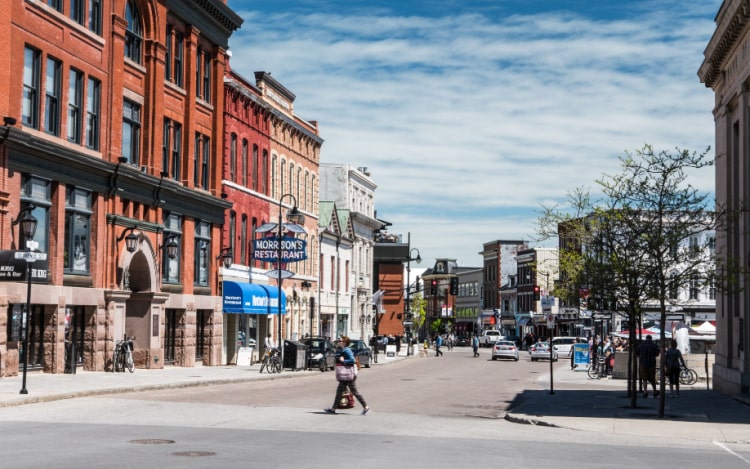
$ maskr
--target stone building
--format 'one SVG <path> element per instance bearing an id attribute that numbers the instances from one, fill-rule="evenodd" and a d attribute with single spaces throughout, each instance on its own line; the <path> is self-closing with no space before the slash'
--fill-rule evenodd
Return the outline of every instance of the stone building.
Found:
<path id="1" fill-rule="evenodd" d="M 716 205 L 738 212 L 741 216 L 716 232 L 716 251 L 718 256 L 740 266 L 748 266 L 750 262 L 750 215 L 745 208 L 750 198 L 750 171 L 748 153 L 750 121 L 750 92 L 747 85 L 750 74 L 750 3 L 746 0 L 724 0 L 715 18 L 716 29 L 704 52 L 705 57 L 698 72 L 701 82 L 714 91 L 715 149 Z M 715 389 L 725 394 L 750 393 L 750 298 L 747 287 L 747 276 L 743 274 L 741 288 L 719 291 L 716 298 L 716 347 L 712 381 Z"/>
<path id="2" fill-rule="evenodd" d="M 49 260 L 35 262 L 28 323 L 28 366 L 54 373 L 63 372 L 66 364 L 92 370 L 108 369 L 116 340 L 134 335 L 136 367 L 216 365 L 221 361 L 222 315 L 216 280 L 224 212 L 232 205 L 221 197 L 223 82 L 228 38 L 242 21 L 222 0 L 118 0 L 90 3 L 61 1 L 8 1 L 0 21 L 0 115 L 4 116 L 0 137 L 0 247 L 10 269 L 12 252 L 29 246 L 12 222 L 28 212 L 39 222 L 31 246 L 47 254 Z M 17 374 L 21 343 L 18 325 L 25 308 L 26 284 L 22 281 L 2 281 L 0 289 L 0 367 L 0 375 Z"/>

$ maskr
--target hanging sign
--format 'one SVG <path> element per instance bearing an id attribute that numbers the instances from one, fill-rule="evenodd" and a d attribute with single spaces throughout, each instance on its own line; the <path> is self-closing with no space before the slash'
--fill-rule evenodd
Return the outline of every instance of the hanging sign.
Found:
<path id="1" fill-rule="evenodd" d="M 307 241 L 299 238 L 284 236 L 281 243 L 281 259 L 282 263 L 286 263 L 302 261 L 307 259 L 306 248 Z M 260 261 L 276 263 L 278 261 L 279 249 L 278 237 L 265 237 L 253 240 L 253 258 Z"/>

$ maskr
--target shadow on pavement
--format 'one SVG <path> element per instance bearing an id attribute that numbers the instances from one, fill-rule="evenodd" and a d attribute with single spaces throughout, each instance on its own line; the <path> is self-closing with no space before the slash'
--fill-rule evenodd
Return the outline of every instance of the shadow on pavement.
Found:
<path id="1" fill-rule="evenodd" d="M 606 418 L 627 419 L 657 419 L 659 400 L 651 395 L 645 399 L 639 393 L 635 408 L 631 408 L 631 400 L 626 389 L 597 389 L 595 390 L 555 390 L 554 394 L 550 394 L 549 390 L 527 390 L 515 397 L 508 408 L 508 412 L 517 415 L 524 414 L 531 418 L 548 417 Z M 665 397 L 664 420 L 693 422 L 731 423 L 744 424 L 750 421 L 750 406 L 714 391 L 694 389 L 682 389 L 679 397 L 673 398 Z"/>

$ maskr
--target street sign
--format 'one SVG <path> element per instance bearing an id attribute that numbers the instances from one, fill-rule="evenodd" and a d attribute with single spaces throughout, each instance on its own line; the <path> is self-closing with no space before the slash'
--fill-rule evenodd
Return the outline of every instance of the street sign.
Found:
<path id="1" fill-rule="evenodd" d="M 413 325 L 413 321 L 404 321 L 403 324 L 405 326 L 411 326 Z"/>
<path id="2" fill-rule="evenodd" d="M 265 275 L 271 279 L 278 279 L 279 277 L 279 272 L 281 275 L 281 279 L 287 279 L 292 277 L 296 274 L 293 272 L 285 269 L 277 270 L 279 269 L 274 269 L 266 272 Z"/>
<path id="3" fill-rule="evenodd" d="M 47 253 L 41 252 L 23 251 L 15 252 L 15 259 L 22 259 L 28 262 L 34 262 L 38 260 L 47 260 Z"/>

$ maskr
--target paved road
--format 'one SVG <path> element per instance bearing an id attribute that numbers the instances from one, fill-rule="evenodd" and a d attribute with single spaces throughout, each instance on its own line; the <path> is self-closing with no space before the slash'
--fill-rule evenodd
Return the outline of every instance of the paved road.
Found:
<path id="1" fill-rule="evenodd" d="M 455 349 L 442 358 L 411 358 L 361 371 L 360 384 L 374 411 L 363 418 L 355 409 L 332 417 L 320 411 L 333 398 L 333 373 L 286 373 L 277 379 L 260 381 L 256 370 L 251 378 L 235 384 L 176 387 L 163 385 L 146 392 L 95 395 L 0 409 L 0 431 L 3 436 L 4 458 L 16 467 L 174 467 L 351 468 L 414 467 L 445 468 L 505 465 L 516 467 L 704 467 L 717 464 L 723 468 L 748 467 L 750 443 L 746 440 L 683 438 L 680 431 L 648 430 L 654 425 L 671 425 L 673 430 L 680 428 L 681 422 L 656 422 L 642 418 L 636 421 L 643 431 L 630 434 L 618 427 L 601 430 L 599 423 L 634 419 L 596 416 L 584 421 L 595 423 L 590 427 L 519 425 L 500 418 L 508 405 L 527 408 L 527 414 L 514 413 L 542 419 L 565 419 L 562 413 L 584 414 L 602 406 L 595 401 L 599 392 L 618 392 L 608 380 L 589 383 L 559 364 L 555 369 L 560 388 L 553 399 L 574 397 L 572 401 L 553 401 L 548 394 L 548 363 L 486 361 L 486 349 L 480 359 L 472 359 L 468 350 Z M 253 370 L 194 369 L 179 375 L 186 380 Z M 115 379 L 160 379 L 180 369 L 152 373 L 139 370 L 134 374 L 106 375 Z M 30 393 L 40 392 L 49 376 L 29 380 Z M 103 376 L 92 374 L 77 377 L 92 381 Z M 586 400 L 575 400 L 583 386 Z M 578 394 L 563 388 L 578 386 Z M 534 414 L 541 410 L 550 415 Z"/>

